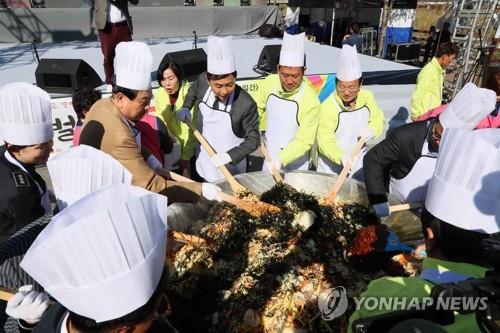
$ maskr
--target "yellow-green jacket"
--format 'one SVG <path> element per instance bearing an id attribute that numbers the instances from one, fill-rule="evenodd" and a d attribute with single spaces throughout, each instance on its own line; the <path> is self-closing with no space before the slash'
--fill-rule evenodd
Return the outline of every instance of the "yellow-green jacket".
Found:
<path id="1" fill-rule="evenodd" d="M 290 121 L 297 121 L 299 125 L 295 138 L 283 149 L 279 155 L 280 160 L 283 166 L 285 166 L 303 156 L 310 151 L 315 139 L 317 130 L 320 110 L 320 103 L 314 90 L 307 80 L 303 79 L 302 85 L 306 85 L 302 96 L 298 102 L 298 112 L 297 119 L 290 119 Z M 257 94 L 255 95 L 259 114 L 259 127 L 260 131 L 266 131 L 266 114 L 265 110 L 268 97 L 274 93 L 281 98 L 292 100 L 299 91 L 300 87 L 292 92 L 285 92 L 282 87 L 277 73 L 268 76 L 260 86 Z"/>
<path id="2" fill-rule="evenodd" d="M 418 117 L 431 109 L 441 105 L 445 70 L 440 65 L 436 57 L 434 57 L 431 62 L 424 66 L 418 75 L 415 89 L 412 95 L 411 106 L 411 116 Z"/>
<path id="3" fill-rule="evenodd" d="M 339 113 L 339 106 L 342 112 L 345 111 L 349 112 L 335 90 L 323 103 L 321 106 L 317 136 L 318 148 L 321 155 L 338 164 L 341 164 L 341 159 L 345 152 L 337 145 L 334 133 L 338 127 Z M 360 89 L 356 101 L 356 110 L 365 106 L 370 110 L 370 116 L 368 125 L 373 131 L 375 139 L 381 135 L 385 124 L 385 120 L 383 111 L 377 105 L 374 94 L 370 91 L 364 89 Z"/>
<path id="4" fill-rule="evenodd" d="M 408 304 L 410 297 L 425 297 L 430 296 L 434 284 L 418 277 L 383 277 L 378 279 L 371 281 L 367 289 L 360 297 L 397 297 L 400 299 L 405 296 Z M 486 268 L 470 264 L 453 262 L 431 258 L 425 258 L 423 262 L 422 269 L 430 268 L 437 269 L 441 272 L 448 271 L 464 275 L 468 275 L 472 278 L 482 278 L 487 270 Z M 455 312 L 455 323 L 442 327 L 448 332 L 479 332 L 474 313 L 462 315 Z M 365 318 L 390 312 L 384 309 L 366 310 L 361 304 L 361 308 L 355 311 L 351 316 L 349 320 L 349 328 L 348 332 L 352 332 L 352 324 L 356 319 Z"/>
<path id="5" fill-rule="evenodd" d="M 177 120 L 175 114 L 183 105 L 185 97 L 188 91 L 190 85 L 188 81 L 183 81 L 179 89 L 178 97 L 174 106 L 170 105 L 169 95 L 164 88 L 160 86 L 157 91 L 156 98 L 156 114 L 166 125 L 171 135 L 175 136 L 179 141 L 181 148 L 181 158 L 184 160 L 190 160 L 195 152 L 195 139 L 193 134 L 185 123 Z M 191 115 L 193 118 L 193 110 L 191 110 Z"/>

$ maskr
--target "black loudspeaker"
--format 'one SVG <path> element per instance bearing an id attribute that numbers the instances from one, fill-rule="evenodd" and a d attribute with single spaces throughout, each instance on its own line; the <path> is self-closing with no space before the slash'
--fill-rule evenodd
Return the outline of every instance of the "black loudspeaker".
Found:
<path id="1" fill-rule="evenodd" d="M 411 61 L 418 60 L 420 52 L 421 44 L 419 43 L 404 43 L 402 44 L 389 44 L 390 54 L 392 59 L 396 61 L 405 62 Z"/>
<path id="2" fill-rule="evenodd" d="M 207 70 L 207 56 L 204 50 L 200 48 L 195 49 L 187 50 L 168 53 L 163 58 L 162 62 L 167 61 L 167 60 L 176 64 L 179 68 L 184 79 L 191 81 L 195 80 L 199 75 Z"/>
<path id="3" fill-rule="evenodd" d="M 272 38 L 277 38 L 282 36 L 281 32 L 277 26 L 273 24 L 263 24 L 259 29 L 259 36 L 263 37 Z"/>
<path id="4" fill-rule="evenodd" d="M 72 94 L 77 90 L 84 88 L 93 89 L 103 84 L 102 80 L 92 67 L 82 59 L 41 59 L 36 69 L 35 73 L 37 86 L 50 93 Z"/>
<path id="5" fill-rule="evenodd" d="M 263 47 L 259 58 L 257 66 L 260 70 L 270 73 L 277 73 L 277 65 L 279 64 L 279 60 L 281 45 L 267 45 Z"/>
<path id="6" fill-rule="evenodd" d="M 291 7 L 316 8 L 334 8 L 337 1 L 314 0 L 288 0 L 287 5 Z"/>

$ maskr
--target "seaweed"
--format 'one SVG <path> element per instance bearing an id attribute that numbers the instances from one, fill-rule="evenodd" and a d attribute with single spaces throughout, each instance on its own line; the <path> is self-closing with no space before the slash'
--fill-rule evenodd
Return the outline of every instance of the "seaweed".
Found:
<path id="1" fill-rule="evenodd" d="M 342 204 L 328 205 L 322 204 L 312 195 L 298 191 L 286 184 L 279 183 L 261 196 L 261 200 L 282 208 L 279 213 L 265 213 L 258 219 L 233 206 L 223 203 L 214 205 L 209 211 L 205 224 L 194 233 L 206 240 L 207 246 L 196 248 L 190 245 L 184 245 L 177 254 L 170 268 L 171 278 L 167 288 L 168 293 L 173 300 L 173 315 L 170 321 L 182 332 L 280 332 L 287 328 L 300 328 L 310 332 L 330 332 L 345 331 L 352 307 L 342 317 L 327 322 L 322 320 L 317 305 L 317 299 L 322 291 L 335 286 L 345 286 L 349 296 L 358 296 L 369 281 L 384 274 L 382 270 L 372 273 L 364 273 L 352 267 L 345 259 L 345 254 L 353 240 L 358 229 L 376 222 L 375 217 L 363 206 L 356 204 Z M 293 223 L 297 214 L 306 210 L 312 211 L 317 216 L 312 226 L 305 231 Z"/>

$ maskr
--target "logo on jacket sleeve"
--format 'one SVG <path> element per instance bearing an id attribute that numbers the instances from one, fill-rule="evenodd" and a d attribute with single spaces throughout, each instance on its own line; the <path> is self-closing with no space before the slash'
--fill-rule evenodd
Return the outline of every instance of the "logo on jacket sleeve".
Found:
<path id="1" fill-rule="evenodd" d="M 25 173 L 18 171 L 13 171 L 11 174 L 14 180 L 16 188 L 17 187 L 30 187 L 30 183 L 29 178 Z"/>

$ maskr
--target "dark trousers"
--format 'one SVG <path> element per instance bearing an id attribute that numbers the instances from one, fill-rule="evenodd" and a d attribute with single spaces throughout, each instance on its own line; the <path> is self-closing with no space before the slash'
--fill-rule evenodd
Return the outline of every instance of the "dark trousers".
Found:
<path id="1" fill-rule="evenodd" d="M 122 22 L 116 23 L 111 23 L 107 22 L 105 27 L 103 30 L 99 30 L 99 36 L 101 47 L 102 52 L 104 57 L 104 63 L 103 61 L 105 76 L 105 80 L 106 84 L 111 84 L 113 77 L 114 73 L 114 69 L 113 64 L 115 56 L 115 48 L 118 43 L 125 41 L 131 41 L 132 37 L 128 26 L 126 21 Z"/>

